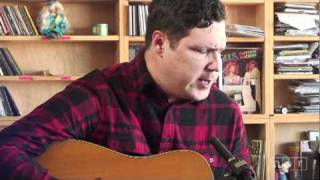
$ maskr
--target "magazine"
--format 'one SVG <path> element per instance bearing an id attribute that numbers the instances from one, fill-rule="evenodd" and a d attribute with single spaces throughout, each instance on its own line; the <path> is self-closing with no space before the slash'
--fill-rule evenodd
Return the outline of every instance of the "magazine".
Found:
<path id="1" fill-rule="evenodd" d="M 223 70 L 221 74 L 222 90 L 236 101 L 240 106 L 242 112 L 247 113 L 259 113 L 261 105 L 261 76 L 262 56 L 262 52 L 261 48 L 227 48 L 222 54 L 222 65 Z"/>

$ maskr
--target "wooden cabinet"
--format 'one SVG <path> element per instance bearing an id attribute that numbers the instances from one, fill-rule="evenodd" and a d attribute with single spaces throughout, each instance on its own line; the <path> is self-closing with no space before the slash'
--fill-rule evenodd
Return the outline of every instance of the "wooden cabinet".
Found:
<path id="1" fill-rule="evenodd" d="M 115 63 L 120 62 L 121 55 L 120 30 L 122 25 L 120 19 L 120 2 L 116 0 L 100 1 L 102 0 L 84 0 L 78 1 L 66 0 L 62 0 L 66 15 L 71 25 L 71 33 L 65 36 L 60 40 L 48 40 L 40 36 L 0 36 L 0 47 L 5 47 L 9 49 L 17 63 L 24 73 L 24 76 L 0 76 L 0 84 L 7 86 L 14 98 L 23 116 L 56 93 L 60 91 L 70 82 L 95 69 L 101 69 Z M 37 16 L 46 1 L 42 0 L 30 1 L 11 1 L 1 1 L 0 6 L 5 5 L 14 5 L 19 4 L 26 5 L 34 22 L 36 23 Z M 98 23 L 107 23 L 109 32 L 108 36 L 92 36 L 92 26 Z M 0 117 L 0 126 L 7 126 L 21 117 Z M 44 73 L 51 75 L 43 75 Z"/>
<path id="2" fill-rule="evenodd" d="M 272 109 L 280 105 L 286 105 L 294 101 L 294 96 L 292 92 L 288 90 L 288 87 L 292 81 L 297 80 L 305 80 L 320 79 L 320 74 L 292 75 L 282 75 L 271 73 L 270 76 L 270 88 L 269 86 L 271 100 L 270 107 L 270 126 L 270 163 L 272 166 L 271 174 L 270 175 L 270 179 L 274 179 L 275 175 L 275 172 L 273 168 L 275 163 L 275 159 L 274 158 L 276 154 L 283 154 L 287 153 L 287 148 L 289 144 L 295 143 L 299 143 L 303 139 L 304 139 L 303 135 L 306 131 L 311 130 L 319 130 L 320 123 L 319 120 L 319 114 L 287 113 L 289 114 L 274 114 Z M 298 37 L 280 36 L 275 35 L 274 32 L 271 32 L 271 39 L 270 43 L 271 49 L 278 44 L 308 43 L 320 41 L 319 36 L 302 36 Z M 274 0 L 270 5 L 270 10 L 273 14 L 276 6 L 280 3 L 292 2 L 297 3 L 297 2 L 304 3 L 315 3 L 319 7 L 319 0 Z M 274 67 L 274 63 L 270 63 L 270 68 L 273 72 Z M 273 53 L 270 54 L 271 59 L 273 59 Z M 273 25 L 273 18 L 272 23 Z"/>

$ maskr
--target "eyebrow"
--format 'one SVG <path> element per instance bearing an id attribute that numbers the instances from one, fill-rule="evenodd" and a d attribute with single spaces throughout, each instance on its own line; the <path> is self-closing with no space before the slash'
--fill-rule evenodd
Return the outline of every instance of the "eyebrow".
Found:
<path id="1" fill-rule="evenodd" d="M 220 48 L 222 49 L 217 48 L 213 48 L 209 46 L 205 45 L 192 45 L 189 47 L 194 48 L 202 48 L 203 49 L 204 48 L 209 51 L 222 51 L 226 49 L 224 48 Z"/>

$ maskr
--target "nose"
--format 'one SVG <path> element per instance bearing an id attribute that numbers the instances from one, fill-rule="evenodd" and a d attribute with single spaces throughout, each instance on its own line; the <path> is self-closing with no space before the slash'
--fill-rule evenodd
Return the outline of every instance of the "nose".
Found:
<path id="1" fill-rule="evenodd" d="M 210 55 L 210 57 L 208 63 L 205 68 L 206 70 L 211 72 L 216 71 L 220 70 L 219 69 L 219 63 L 222 63 L 221 54 L 218 52 L 213 52 L 211 57 Z"/>

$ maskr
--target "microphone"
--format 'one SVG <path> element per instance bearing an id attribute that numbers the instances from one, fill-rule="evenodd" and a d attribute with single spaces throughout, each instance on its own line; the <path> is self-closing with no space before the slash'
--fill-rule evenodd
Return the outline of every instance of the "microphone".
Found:
<path id="1" fill-rule="evenodd" d="M 232 154 L 224 145 L 218 138 L 215 137 L 211 139 L 211 142 L 214 146 L 220 155 L 228 162 L 235 158 Z"/>
<path id="2" fill-rule="evenodd" d="M 230 174 L 225 174 L 224 178 L 227 179 L 234 179 L 233 175 L 234 177 L 235 175 L 236 179 L 243 180 L 256 180 L 255 174 L 253 170 L 252 171 L 246 162 L 246 161 L 240 159 L 235 157 L 225 146 L 218 138 L 214 137 L 209 141 L 214 145 L 214 146 L 217 151 L 222 158 L 227 161 L 229 166 L 230 166 L 231 170 L 231 177 L 230 178 Z"/>

